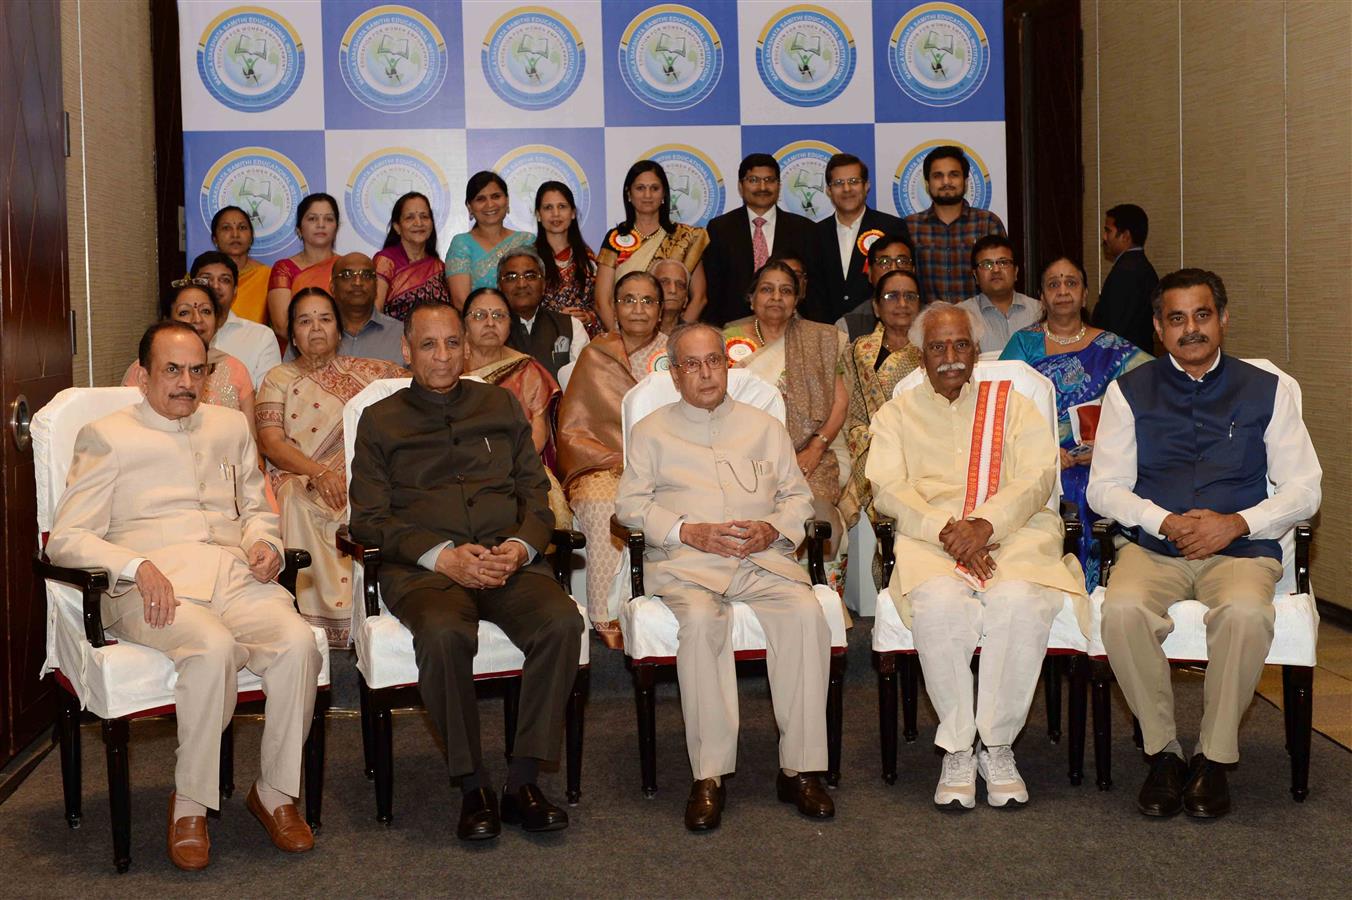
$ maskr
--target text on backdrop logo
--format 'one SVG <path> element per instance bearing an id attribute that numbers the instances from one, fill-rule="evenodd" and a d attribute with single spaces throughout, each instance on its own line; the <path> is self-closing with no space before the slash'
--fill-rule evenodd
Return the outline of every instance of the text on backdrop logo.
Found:
<path id="1" fill-rule="evenodd" d="M 953 106 L 967 99 L 977 91 L 985 80 L 990 64 L 991 53 L 985 30 L 970 12 L 952 3 L 936 2 L 924 4 L 910 11 L 897 22 L 889 40 L 888 61 L 893 77 L 904 92 L 919 103 L 936 107 Z"/>
<path id="2" fill-rule="evenodd" d="M 856 64 L 856 52 L 852 35 L 845 23 L 832 13 L 820 6 L 793 6 L 773 16 L 761 31 L 756 48 L 756 66 L 762 81 L 771 93 L 790 104 L 807 107 L 822 105 L 836 98 L 850 83 Z"/>
<path id="3" fill-rule="evenodd" d="M 299 201 L 310 192 L 308 183 L 298 166 L 287 157 L 271 149 L 260 147 L 244 147 L 226 154 L 216 161 L 206 174 L 199 191 L 199 211 L 207 228 L 214 214 L 224 206 L 237 205 L 248 215 L 254 232 L 253 254 L 259 256 L 271 255 L 279 252 L 298 239 L 294 231 L 294 214 Z"/>
<path id="4" fill-rule="evenodd" d="M 585 70 L 585 50 L 580 35 L 570 22 L 554 11 L 539 7 L 522 7 L 509 11 L 491 26 L 484 40 L 481 62 L 485 79 L 498 97 L 516 107 L 529 110 L 553 107 L 568 99 L 580 84 Z"/>
<path id="5" fill-rule="evenodd" d="M 404 6 L 384 5 L 365 12 L 352 21 L 343 36 L 339 50 L 339 69 L 350 92 L 365 105 L 378 111 L 396 113 L 411 111 L 425 105 L 440 89 L 448 71 L 448 55 L 443 36 L 435 24 L 419 11 Z"/>
<path id="6" fill-rule="evenodd" d="M 404 147 L 390 147 L 370 154 L 357 163 L 347 181 L 344 198 L 344 206 L 349 220 L 359 235 L 370 244 L 379 247 L 383 245 L 394 204 L 403 194 L 416 191 L 428 197 L 434 210 L 446 210 L 449 202 L 449 190 L 445 174 L 431 158 L 415 150 Z"/>
<path id="7" fill-rule="evenodd" d="M 664 4 L 644 10 L 630 22 L 623 34 L 619 47 L 619 68 L 626 87 L 642 102 L 657 109 L 678 110 L 690 108 L 705 99 L 718 83 L 723 67 L 723 47 L 716 29 L 700 12 L 682 5 Z"/>
<path id="8" fill-rule="evenodd" d="M 573 193 L 577 218 L 579 225 L 587 218 L 591 203 L 590 188 L 584 170 L 574 157 L 559 148 L 541 144 L 533 144 L 520 147 L 504 155 L 491 166 L 508 184 L 511 207 L 506 224 L 513 229 L 531 232 L 538 231 L 535 215 L 535 196 L 539 185 L 547 181 L 558 181 L 567 185 Z"/>
<path id="9" fill-rule="evenodd" d="M 951 139 L 943 138 L 922 143 L 904 155 L 896 171 L 893 181 L 893 200 L 899 216 L 904 216 L 927 209 L 933 203 L 926 190 L 923 168 L 924 158 L 935 146 L 950 145 L 959 147 L 969 161 L 970 167 L 965 198 L 970 206 L 988 209 L 992 198 L 991 182 L 989 169 L 980 156 L 969 146 Z"/>
<path id="10" fill-rule="evenodd" d="M 292 95 L 302 81 L 305 65 L 304 49 L 296 31 L 284 18 L 270 11 L 255 7 L 236 7 L 222 13 L 209 24 L 200 38 L 196 56 L 199 75 L 207 91 L 218 101 L 232 110 L 243 112 L 261 112 L 277 107 Z"/>
<path id="11" fill-rule="evenodd" d="M 661 166 L 667 177 L 670 188 L 669 206 L 672 222 L 702 227 L 712 218 L 722 213 L 726 196 L 725 187 L 721 174 L 711 159 L 697 148 L 683 144 L 668 144 L 652 148 L 637 158 L 653 160 Z"/>
<path id="12" fill-rule="evenodd" d="M 780 165 L 780 204 L 786 209 L 818 222 L 834 212 L 834 207 L 826 190 L 825 168 L 830 157 L 841 151 L 833 145 L 816 140 L 805 140 L 791 143 L 782 147 L 773 154 Z"/>

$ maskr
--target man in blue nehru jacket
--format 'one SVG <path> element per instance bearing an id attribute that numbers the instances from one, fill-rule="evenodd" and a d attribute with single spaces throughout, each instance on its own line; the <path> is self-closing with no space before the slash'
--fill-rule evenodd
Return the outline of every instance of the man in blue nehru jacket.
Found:
<path id="1" fill-rule="evenodd" d="M 1224 768 L 1238 761 L 1237 729 L 1259 680 L 1273 636 L 1275 586 L 1282 573 L 1281 535 L 1319 508 L 1322 473 L 1293 392 L 1276 375 L 1221 352 L 1228 319 L 1225 286 L 1216 273 L 1184 268 L 1161 279 L 1152 298 L 1154 328 L 1168 354 L 1113 381 L 1105 394 L 1087 496 L 1090 506 L 1121 524 L 1129 541 L 1120 547 L 1103 606 L 1102 638 L 1112 669 L 1135 716 L 1139 719 L 1150 770 L 1137 802 L 1145 815 L 1168 816 L 1184 810 L 1193 817 L 1223 816 L 1231 808 Z M 1173 628 L 1168 606 L 1180 599 L 1196 599 L 1210 608 L 1205 617 L 1209 655 L 1199 745 L 1188 765 L 1176 736 L 1169 666 L 1160 645 Z"/>

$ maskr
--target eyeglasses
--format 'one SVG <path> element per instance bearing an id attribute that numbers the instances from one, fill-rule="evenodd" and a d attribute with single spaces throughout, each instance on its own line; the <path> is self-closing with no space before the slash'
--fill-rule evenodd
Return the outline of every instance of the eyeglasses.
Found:
<path id="1" fill-rule="evenodd" d="M 828 183 L 830 187 L 839 189 L 847 186 L 852 187 L 856 187 L 864 183 L 864 178 L 856 177 L 834 179 Z"/>
<path id="2" fill-rule="evenodd" d="M 509 313 L 501 310 L 488 310 L 479 309 L 470 311 L 465 317 L 472 321 L 481 322 L 491 318 L 494 322 L 505 321 L 509 318 Z"/>
<path id="3" fill-rule="evenodd" d="M 878 256 L 876 260 L 877 266 L 881 268 L 895 268 L 912 269 L 914 265 L 913 257 L 907 256 L 900 255 L 896 256 Z"/>
<path id="4" fill-rule="evenodd" d="M 172 289 L 180 289 L 193 286 L 205 288 L 210 287 L 212 283 L 208 277 L 201 276 L 195 277 L 186 277 L 174 280 L 169 283 Z"/>
<path id="5" fill-rule="evenodd" d="M 772 186 L 778 184 L 780 180 L 779 176 L 772 175 L 768 176 L 747 175 L 743 179 L 744 182 L 752 186 L 757 186 L 761 185 Z"/>
<path id="6" fill-rule="evenodd" d="M 361 281 L 374 280 L 376 276 L 376 272 L 372 269 L 345 269 L 336 272 L 334 277 L 340 280 L 347 281 L 351 280 L 356 281 Z"/>
<path id="7" fill-rule="evenodd" d="M 1076 277 L 1067 277 L 1063 278 L 1054 278 L 1050 279 L 1044 283 L 1044 289 L 1048 291 L 1054 291 L 1064 286 L 1066 288 L 1070 290 L 1075 290 L 1082 286 L 1082 281 Z"/>
<path id="8" fill-rule="evenodd" d="M 513 284 L 520 280 L 531 283 L 540 279 L 542 274 L 537 271 L 529 271 L 525 272 L 510 272 L 502 274 L 498 281 L 508 284 Z"/>
<path id="9" fill-rule="evenodd" d="M 920 296 L 917 292 L 911 291 L 889 291 L 882 294 L 879 299 L 885 303 L 897 303 L 901 301 L 918 304 L 920 300 Z"/>
<path id="10" fill-rule="evenodd" d="M 658 304 L 659 300 L 650 296 L 644 296 L 626 295 L 618 299 L 618 303 L 623 306 L 633 307 L 638 306 L 649 307 Z"/>
<path id="11" fill-rule="evenodd" d="M 725 354 L 711 354 L 703 358 L 689 357 L 678 362 L 677 366 L 680 370 L 689 375 L 696 374 L 706 367 L 711 371 L 727 367 L 727 358 Z"/>
<path id="12" fill-rule="evenodd" d="M 1011 268 L 1015 265 L 1015 261 L 1010 258 L 999 258 L 992 260 L 983 260 L 977 263 L 977 268 L 987 272 L 997 269 L 1006 269 Z"/>

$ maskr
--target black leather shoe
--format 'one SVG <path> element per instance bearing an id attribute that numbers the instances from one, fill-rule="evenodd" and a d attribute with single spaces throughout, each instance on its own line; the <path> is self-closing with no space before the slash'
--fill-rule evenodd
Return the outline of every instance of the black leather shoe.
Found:
<path id="1" fill-rule="evenodd" d="M 497 799 L 489 789 L 481 788 L 463 794 L 461 813 L 456 833 L 459 840 L 470 841 L 496 838 L 501 833 L 501 824 Z"/>
<path id="2" fill-rule="evenodd" d="M 694 781 L 685 811 L 685 827 L 692 832 L 705 832 L 717 829 L 721 823 L 721 816 L 725 802 L 724 787 L 711 778 Z"/>
<path id="3" fill-rule="evenodd" d="M 1152 756 L 1150 771 L 1138 796 L 1138 809 L 1145 815 L 1159 817 L 1171 817 L 1183 810 L 1182 796 L 1188 773 L 1187 764 L 1178 756 L 1170 752 L 1161 752 Z"/>
<path id="4" fill-rule="evenodd" d="M 536 784 L 525 784 L 515 791 L 510 791 L 504 786 L 501 802 L 502 821 L 508 824 L 519 825 L 527 832 L 544 832 L 560 830 L 568 827 L 569 821 L 567 812 L 549 802 Z"/>
<path id="5" fill-rule="evenodd" d="M 781 770 L 777 776 L 777 794 L 780 801 L 795 804 L 799 812 L 809 817 L 821 819 L 832 818 L 835 812 L 833 801 L 817 775 L 809 773 L 800 773 L 790 777 Z"/>
<path id="6" fill-rule="evenodd" d="M 1189 816 L 1203 818 L 1217 818 L 1229 812 L 1231 807 L 1226 774 L 1224 765 L 1210 760 L 1200 753 L 1193 757 L 1189 770 L 1187 783 L 1182 796 L 1183 809 Z"/>

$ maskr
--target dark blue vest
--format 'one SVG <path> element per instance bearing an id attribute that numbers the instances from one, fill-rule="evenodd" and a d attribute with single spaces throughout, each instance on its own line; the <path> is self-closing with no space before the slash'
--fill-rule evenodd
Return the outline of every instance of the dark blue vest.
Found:
<path id="1" fill-rule="evenodd" d="M 1267 455 L 1263 437 L 1272 415 L 1278 379 L 1275 375 L 1222 353 L 1219 366 L 1197 383 L 1164 356 L 1123 375 L 1117 382 L 1134 416 L 1137 447 L 1137 479 L 1134 492 L 1174 514 L 1197 508 L 1229 514 L 1240 512 L 1267 499 Z M 1240 538 L 1219 553 L 1237 557 L 1268 557 L 1282 561 L 1278 541 Z M 1138 529 L 1128 529 L 1128 536 L 1146 549 L 1172 556 L 1181 556 L 1175 545 Z"/>

